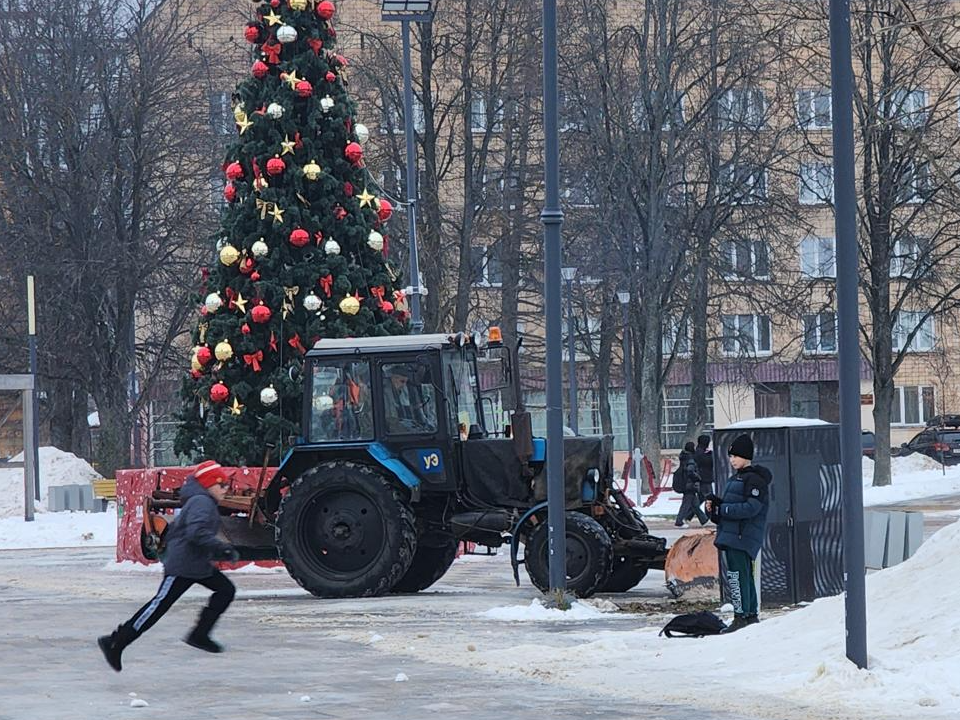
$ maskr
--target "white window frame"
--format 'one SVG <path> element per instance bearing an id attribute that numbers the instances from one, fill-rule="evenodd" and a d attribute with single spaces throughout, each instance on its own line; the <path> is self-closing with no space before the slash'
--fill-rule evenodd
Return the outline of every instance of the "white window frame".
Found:
<path id="1" fill-rule="evenodd" d="M 892 90 L 890 97 L 890 120 L 904 127 L 920 127 L 926 123 L 928 115 L 928 94 L 925 89 L 919 88 L 909 90 L 902 88 Z"/>
<path id="2" fill-rule="evenodd" d="M 890 278 L 909 278 L 914 275 L 921 262 L 921 255 L 922 239 L 910 236 L 899 239 L 894 244 L 890 260 Z"/>
<path id="3" fill-rule="evenodd" d="M 584 175 L 580 174 L 576 183 L 572 182 L 574 176 L 572 172 L 564 172 L 560 178 L 560 197 L 569 207 L 579 207 L 590 208 L 598 206 L 595 198 L 589 196 L 589 189 L 591 185 L 588 178 Z M 573 196 L 577 193 L 577 197 Z"/>
<path id="4" fill-rule="evenodd" d="M 925 196 L 930 190 L 930 182 L 931 178 L 929 162 L 923 161 L 909 160 L 904 167 L 904 182 L 898 196 L 899 201 L 908 204 L 919 204 L 927 201 Z"/>
<path id="5" fill-rule="evenodd" d="M 582 131 L 583 127 L 580 117 L 580 110 L 572 111 L 576 107 L 571 104 L 575 101 L 570 92 L 562 88 L 558 92 L 557 104 L 558 108 L 558 128 L 560 132 L 577 131 Z"/>
<path id="6" fill-rule="evenodd" d="M 686 100 L 686 94 L 679 94 L 678 101 L 671 104 L 661 126 L 661 131 L 668 131 L 673 127 L 682 127 L 685 122 L 687 101 Z M 633 117 L 635 122 L 641 131 L 649 131 L 647 120 L 647 106 L 645 100 L 645 96 L 642 92 L 637 94 L 633 102 L 632 107 Z M 675 114 L 679 110 L 679 117 Z"/>
<path id="7" fill-rule="evenodd" d="M 403 102 L 401 97 L 401 105 L 387 104 L 384 109 L 385 115 L 385 122 L 381 132 L 385 133 L 388 132 L 388 125 L 392 125 L 393 130 L 393 134 L 405 134 L 405 123 L 403 115 Z M 417 133 L 423 133 L 425 126 L 425 117 L 422 103 L 418 97 L 414 96 L 412 105 L 414 130 Z"/>
<path id="8" fill-rule="evenodd" d="M 936 414 L 936 387 L 931 385 L 913 385 L 909 386 L 894 386 L 893 408 L 897 411 L 898 421 L 891 415 L 891 426 L 900 427 L 910 427 L 925 426 L 927 421 Z M 916 389 L 918 422 L 905 422 L 907 407 L 905 393 L 906 389 Z M 929 390 L 932 396 L 933 404 L 933 415 L 926 417 L 923 399 L 925 390 Z"/>
<path id="9" fill-rule="evenodd" d="M 817 88 L 805 88 L 797 90 L 796 97 L 797 122 L 799 128 L 807 130 L 832 130 L 832 104 L 831 89 L 827 86 Z"/>
<path id="10" fill-rule="evenodd" d="M 594 316 L 587 316 L 587 333 L 590 350 L 594 357 L 599 356 L 601 340 L 601 318 Z M 591 355 L 585 349 L 586 344 L 579 321 L 574 331 L 575 361 L 590 361 Z M 564 321 L 563 334 L 563 362 L 569 362 L 568 341 L 568 326 Z"/>
<path id="11" fill-rule="evenodd" d="M 471 100 L 471 107 L 470 118 L 471 132 L 477 134 L 482 134 L 487 132 L 487 109 L 486 98 L 481 96 L 474 96 Z M 504 108 L 501 103 L 494 111 L 492 118 L 493 122 L 490 131 L 494 133 L 501 133 L 503 128 Z"/>
<path id="12" fill-rule="evenodd" d="M 766 104 L 763 89 L 755 86 L 749 86 L 728 89 L 720 96 L 719 118 L 721 130 L 734 130 L 742 126 L 755 130 L 763 129 Z"/>
<path id="13" fill-rule="evenodd" d="M 688 317 L 681 321 L 672 315 L 664 319 L 661 331 L 661 347 L 663 356 L 668 357 L 675 353 L 676 357 L 686 358 L 692 355 L 692 330 Z"/>
<path id="14" fill-rule="evenodd" d="M 721 250 L 723 262 L 723 276 L 727 279 L 758 280 L 769 280 L 771 276 L 770 269 L 770 252 L 766 241 L 750 239 L 736 240 L 731 239 L 721 242 Z M 749 275 L 743 275 L 738 270 L 741 266 L 739 255 L 741 251 L 749 251 Z M 766 272 L 761 274 L 758 270 L 758 261 L 761 249 L 765 253 L 766 263 Z"/>
<path id="15" fill-rule="evenodd" d="M 802 275 L 811 278 L 836 278 L 836 239 L 832 237 L 825 237 L 809 235 L 800 241 L 800 270 Z"/>
<path id="16" fill-rule="evenodd" d="M 773 343 L 772 332 L 772 326 L 769 316 L 744 313 L 746 314 L 721 314 L 721 342 L 722 354 L 729 357 L 734 356 L 742 356 L 757 357 L 771 355 Z M 766 328 L 767 347 L 760 347 L 762 325 Z M 748 337 L 753 345 L 752 351 L 740 340 Z M 729 325 L 736 332 L 735 336 L 727 335 L 726 330 Z M 749 335 L 744 332 L 749 322 L 751 332 Z M 729 347 L 727 343 L 732 343 L 733 347 Z"/>
<path id="17" fill-rule="evenodd" d="M 936 345 L 936 335 L 934 317 L 929 314 L 921 323 L 920 318 L 926 315 L 926 311 L 910 311 L 901 310 L 896 313 L 893 319 L 892 336 L 892 347 L 895 352 L 905 351 L 910 352 L 930 352 L 934 350 Z M 906 338 L 919 326 L 921 330 L 913 337 L 909 347 L 905 347 Z"/>
<path id="18" fill-rule="evenodd" d="M 728 163 L 720 167 L 720 180 L 718 192 L 725 193 L 728 204 L 733 205 L 748 205 L 759 204 L 767 200 L 767 170 L 746 164 Z M 734 189 L 738 174 L 738 169 L 742 169 L 747 173 L 743 175 L 745 187 Z M 759 184 L 761 191 L 758 195 L 756 190 Z M 748 191 L 744 194 L 742 190 Z"/>
<path id="19" fill-rule="evenodd" d="M 838 337 L 837 330 L 837 314 L 829 309 L 815 313 L 808 313 L 803 315 L 803 352 L 807 355 L 817 355 L 836 354 Z M 832 323 L 832 332 L 833 338 L 832 347 L 824 347 L 824 322 L 828 317 Z M 808 342 L 811 338 L 813 340 L 812 348 Z"/>
<path id="20" fill-rule="evenodd" d="M 491 260 L 499 262 L 494 249 L 492 245 L 481 245 L 471 245 L 471 283 L 473 287 L 494 288 L 502 287 L 502 276 L 503 272 L 502 263 L 500 265 L 500 281 L 491 281 L 489 265 Z M 473 266 L 473 252 L 477 249 L 481 249 L 481 256 L 480 277 L 478 281 L 474 281 L 472 272 Z"/>
<path id="21" fill-rule="evenodd" d="M 818 205 L 832 203 L 834 199 L 834 186 L 833 167 L 831 163 L 818 162 L 800 163 L 799 174 L 799 203 L 805 205 Z"/>

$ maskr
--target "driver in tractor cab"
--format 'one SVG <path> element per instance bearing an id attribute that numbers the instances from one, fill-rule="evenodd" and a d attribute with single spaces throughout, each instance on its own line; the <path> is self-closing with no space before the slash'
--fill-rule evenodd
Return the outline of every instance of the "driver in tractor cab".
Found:
<path id="1" fill-rule="evenodd" d="M 417 370 L 410 363 L 394 363 L 384 367 L 384 412 L 389 433 L 435 432 L 436 424 L 428 398 L 423 397 L 421 383 L 411 382 L 411 378 L 417 378 Z"/>

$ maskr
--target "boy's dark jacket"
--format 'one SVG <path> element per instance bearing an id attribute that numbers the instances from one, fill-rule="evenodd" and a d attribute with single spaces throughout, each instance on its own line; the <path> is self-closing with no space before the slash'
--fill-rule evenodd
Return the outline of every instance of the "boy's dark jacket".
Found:
<path id="1" fill-rule="evenodd" d="M 764 541 L 766 520 L 770 502 L 770 484 L 773 476 L 767 468 L 756 465 L 751 465 L 738 471 L 726 481 L 722 498 L 719 503 L 715 502 L 711 511 L 711 519 L 719 526 L 714 544 L 720 548 L 738 549 L 746 552 L 753 558 L 757 557 Z"/>
<path id="2" fill-rule="evenodd" d="M 220 527 L 220 516 L 216 500 L 190 475 L 180 490 L 182 508 L 176 520 L 172 523 L 165 539 L 165 547 L 162 558 L 165 574 L 194 579 L 202 579 L 211 576 L 214 570 L 213 560 L 224 557 L 232 551 L 231 546 L 216 537 Z"/>

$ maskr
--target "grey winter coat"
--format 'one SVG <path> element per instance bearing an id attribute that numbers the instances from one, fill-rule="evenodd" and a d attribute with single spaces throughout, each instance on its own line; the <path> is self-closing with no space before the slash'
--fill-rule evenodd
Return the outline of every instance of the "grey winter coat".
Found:
<path id="1" fill-rule="evenodd" d="M 711 519 L 719 526 L 714 544 L 720 549 L 735 549 L 745 551 L 753 558 L 757 557 L 764 542 L 766 521 L 770 503 L 769 488 L 772 476 L 768 468 L 752 465 L 738 471 L 726 481 L 722 499 L 711 508 Z"/>
<path id="2" fill-rule="evenodd" d="M 180 490 L 182 509 L 175 521 L 171 525 L 165 539 L 165 547 L 162 557 L 165 574 L 194 579 L 201 579 L 211 576 L 214 570 L 213 559 L 222 558 L 232 547 L 216 537 L 220 527 L 220 516 L 216 500 L 190 475 Z"/>

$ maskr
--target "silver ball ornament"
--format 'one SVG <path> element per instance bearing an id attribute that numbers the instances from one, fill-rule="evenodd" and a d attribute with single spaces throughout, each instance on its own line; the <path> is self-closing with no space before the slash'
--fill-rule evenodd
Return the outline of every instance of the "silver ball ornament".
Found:
<path id="1" fill-rule="evenodd" d="M 330 239 L 325 242 L 324 246 L 324 250 L 327 255 L 337 255 L 341 252 L 341 248 L 339 244 L 334 239 Z"/>
<path id="2" fill-rule="evenodd" d="M 280 43 L 287 44 L 295 41 L 298 36 L 297 30 L 293 27 L 288 25 L 281 25 L 276 34 L 277 39 Z"/>

